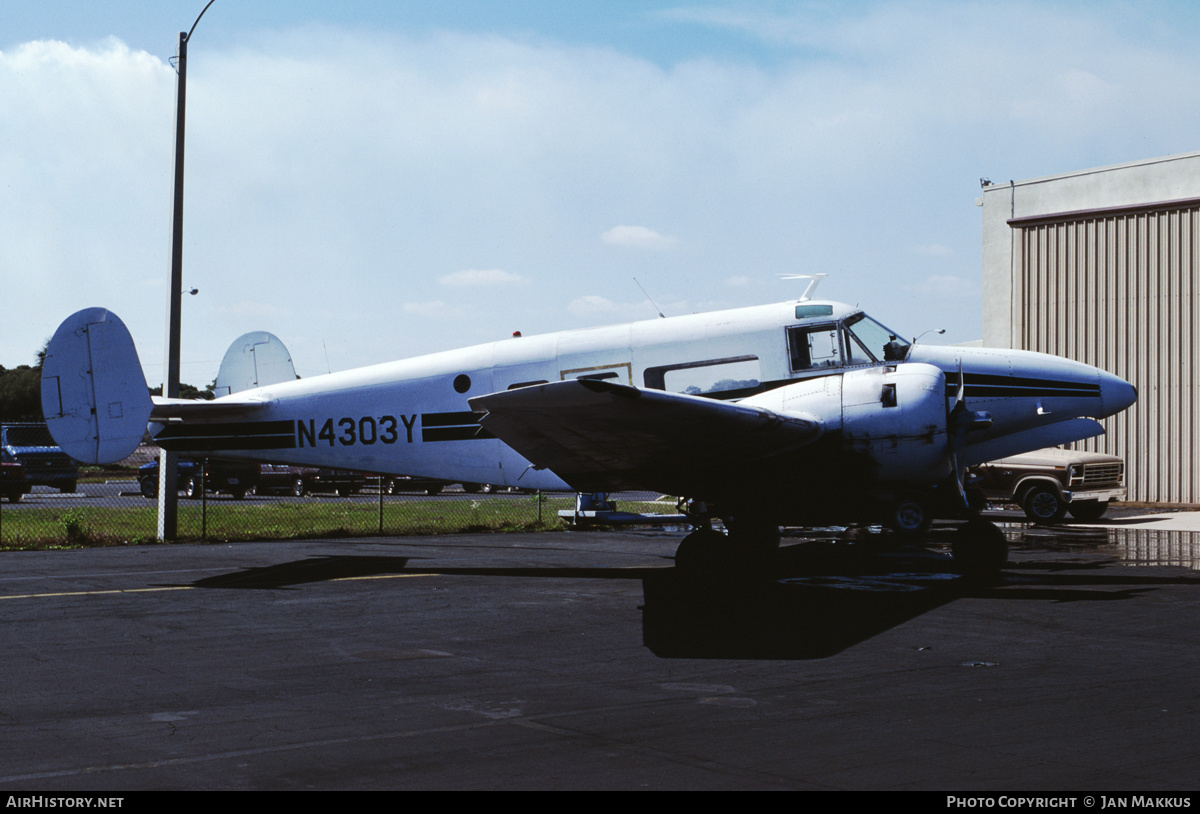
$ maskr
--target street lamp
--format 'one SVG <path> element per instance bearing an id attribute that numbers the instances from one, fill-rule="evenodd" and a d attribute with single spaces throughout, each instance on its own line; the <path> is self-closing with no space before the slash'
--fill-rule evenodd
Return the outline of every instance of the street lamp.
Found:
<path id="1" fill-rule="evenodd" d="M 171 273 L 171 282 L 168 287 L 167 348 L 164 373 L 163 396 L 167 398 L 179 398 L 182 270 L 185 109 L 186 89 L 187 45 L 199 21 L 215 0 L 209 0 L 189 31 L 179 34 L 177 101 Z M 163 450 L 160 455 L 158 533 L 159 540 L 174 540 L 177 535 L 178 503 L 177 484 L 177 454 Z"/>

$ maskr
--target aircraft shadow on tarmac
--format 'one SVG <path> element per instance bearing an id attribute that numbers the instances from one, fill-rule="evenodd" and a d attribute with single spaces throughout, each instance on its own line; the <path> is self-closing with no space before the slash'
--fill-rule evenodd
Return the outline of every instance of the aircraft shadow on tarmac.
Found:
<path id="1" fill-rule="evenodd" d="M 397 575 L 406 573 L 407 557 L 374 556 L 334 556 L 311 557 L 307 559 L 242 570 L 232 573 L 203 578 L 192 583 L 192 587 L 224 589 L 281 589 L 303 584 L 386 575 Z"/>
<path id="2" fill-rule="evenodd" d="M 956 572 L 950 556 L 918 547 L 900 551 L 870 545 L 838 544 L 825 540 L 786 545 L 767 569 L 739 575 L 696 576 L 674 567 L 424 567 L 407 557 L 337 555 L 308 558 L 199 579 L 191 585 L 204 588 L 275 590 L 340 579 L 424 574 L 492 578 L 525 578 L 641 580 L 643 588 L 643 643 L 662 658 L 816 659 L 832 656 L 938 607 L 966 597 L 1061 602 L 1127 600 L 1164 585 L 1200 585 L 1200 575 L 1147 575 L 1140 570 L 1112 568 L 1116 559 L 1093 549 L 1085 556 L 1062 560 L 1023 560 L 1018 552 L 1000 574 L 986 580 L 966 578 Z M 1008 535 L 1011 544 L 1026 536 L 1015 530 Z"/>
<path id="3" fill-rule="evenodd" d="M 779 659 L 796 660 L 827 658 L 932 610 L 964 597 L 1062 602 L 1127 600 L 1166 584 L 1200 585 L 1200 577 L 1155 577 L 1107 569 L 1114 564 L 1108 557 L 1094 562 L 1012 562 L 999 574 L 987 580 L 968 578 L 955 572 L 950 557 L 926 552 L 883 554 L 848 552 L 824 553 L 805 563 L 810 552 L 783 550 L 795 558 L 769 580 L 726 584 L 721 587 L 683 578 L 675 568 L 645 578 L 644 645 L 663 658 Z"/>

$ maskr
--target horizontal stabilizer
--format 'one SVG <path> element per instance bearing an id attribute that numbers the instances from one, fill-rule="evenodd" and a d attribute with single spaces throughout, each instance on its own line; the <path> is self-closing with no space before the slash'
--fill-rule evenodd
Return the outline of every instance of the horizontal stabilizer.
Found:
<path id="1" fill-rule="evenodd" d="M 274 403 L 271 399 L 237 399 L 226 397 L 217 400 L 195 399 L 170 399 L 153 397 L 153 408 L 150 420 L 160 422 L 174 418 L 183 420 L 196 419 L 208 420 L 227 419 L 246 416 Z"/>
<path id="2" fill-rule="evenodd" d="M 293 380 L 297 378 L 290 353 L 279 339 L 271 333 L 259 331 L 245 334 L 233 342 L 222 360 L 215 383 L 214 391 L 218 397 Z"/>
<path id="3" fill-rule="evenodd" d="M 551 470 L 574 488 L 587 491 L 635 488 L 649 483 L 676 484 L 682 487 L 710 482 L 715 461 L 724 469 L 760 461 L 817 440 L 824 430 L 816 419 L 780 415 L 768 410 L 698 397 L 591 380 L 577 379 L 517 389 L 470 399 L 473 411 L 487 411 L 479 423 L 538 467 Z"/>
<path id="4" fill-rule="evenodd" d="M 78 311 L 61 324 L 48 345 L 42 369 L 42 406 L 47 425 L 56 442 L 68 455 L 85 464 L 111 463 L 124 459 L 134 452 L 142 440 L 152 408 L 152 402 L 131 335 L 122 321 L 114 314 L 101 307 Z"/>

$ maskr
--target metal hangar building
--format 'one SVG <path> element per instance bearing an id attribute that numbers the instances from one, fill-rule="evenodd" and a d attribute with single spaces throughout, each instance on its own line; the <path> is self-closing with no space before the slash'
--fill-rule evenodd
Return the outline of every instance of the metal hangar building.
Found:
<path id="1" fill-rule="evenodd" d="M 1079 445 L 1125 458 L 1128 500 L 1179 505 L 1200 503 L 1200 412 L 1194 375 L 1200 356 L 1200 153 L 1190 153 L 1028 180 L 983 186 L 983 255 L 984 345 L 1046 352 L 1078 360 L 1117 374 L 1137 386 L 1138 402 L 1132 409 L 1105 421 L 1106 435 Z"/>

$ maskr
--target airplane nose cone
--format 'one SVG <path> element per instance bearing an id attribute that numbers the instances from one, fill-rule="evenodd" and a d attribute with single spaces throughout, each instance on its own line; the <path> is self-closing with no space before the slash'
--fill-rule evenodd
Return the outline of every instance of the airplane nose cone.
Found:
<path id="1" fill-rule="evenodd" d="M 1103 406 L 1104 416 L 1114 415 L 1133 405 L 1137 398 L 1136 388 L 1126 381 L 1114 375 L 1101 371 L 1100 376 L 1101 394 Z"/>

